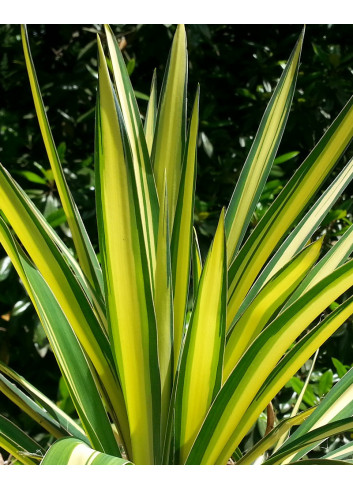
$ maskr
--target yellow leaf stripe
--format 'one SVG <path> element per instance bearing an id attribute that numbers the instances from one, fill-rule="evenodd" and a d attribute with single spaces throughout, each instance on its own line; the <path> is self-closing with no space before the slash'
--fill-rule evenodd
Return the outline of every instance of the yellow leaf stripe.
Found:
<path id="1" fill-rule="evenodd" d="M 329 187 L 328 187 L 296 226 L 266 265 L 257 279 L 239 308 L 234 319 L 234 324 L 244 312 L 254 298 L 270 278 L 287 263 L 291 260 L 293 256 L 302 250 L 306 245 L 322 220 L 332 207 L 347 186 L 353 180 L 353 160 L 351 160 L 339 174 Z M 299 291 L 304 289 L 304 283 L 308 284 L 314 273 L 316 274 L 321 267 L 332 272 L 339 264 L 343 263 L 345 259 L 349 254 L 349 242 L 353 241 L 351 238 L 347 240 L 346 244 L 338 249 L 331 258 L 331 253 L 328 253 L 322 261 L 311 271 L 291 297 L 287 304 L 291 303 L 300 295 Z M 324 265 L 328 259 L 331 264 Z M 324 269 L 322 275 L 320 272 L 320 277 L 324 278 Z M 332 266 L 336 263 L 336 267 Z"/>
<path id="2" fill-rule="evenodd" d="M 22 24 L 21 29 L 22 41 L 27 69 L 37 116 L 42 136 L 61 201 L 72 235 L 73 240 L 80 264 L 83 271 L 93 287 L 99 295 L 102 293 L 103 285 L 101 269 L 77 208 L 67 184 L 53 138 L 41 94 L 29 46 L 28 36 L 26 27 Z"/>
<path id="3" fill-rule="evenodd" d="M 294 92 L 303 40 L 304 32 L 303 30 L 290 57 L 286 67 L 266 109 L 248 156 L 231 199 L 226 216 L 227 249 L 229 266 L 240 246 L 253 212 L 265 183 L 277 151 L 289 113 Z"/>
<path id="4" fill-rule="evenodd" d="M 285 352 L 306 327 L 338 297 L 353 285 L 353 260 L 339 268 L 318 284 L 300 299 L 287 309 L 264 330 L 252 344 L 237 365 L 217 396 L 210 410 L 191 452 L 187 463 L 218 464 L 225 464 L 238 444 L 237 428 L 241 419 L 249 408 L 258 391 Z"/>
<path id="5" fill-rule="evenodd" d="M 177 202 L 179 186 L 182 168 L 182 161 L 185 143 L 186 92 L 187 62 L 186 39 L 185 26 L 179 25 L 176 31 L 163 83 L 157 118 L 152 154 L 152 164 L 155 176 L 158 195 L 162 201 L 165 170 L 167 178 L 168 206 L 170 214 L 170 222 L 172 229 Z"/>
<path id="6" fill-rule="evenodd" d="M 158 337 L 158 354 L 160 370 L 161 384 L 161 400 L 162 404 L 161 423 L 161 438 L 163 442 L 166 427 L 168 411 L 172 388 L 173 370 L 173 302 L 171 261 L 170 252 L 170 240 L 167 192 L 167 185 L 165 181 L 165 193 L 160 207 L 157 253 L 156 273 L 154 282 L 155 286 L 154 299 Z"/>
<path id="7" fill-rule="evenodd" d="M 285 233 L 318 190 L 330 171 L 343 153 L 353 136 L 353 98 L 352 98 L 299 169 L 285 187 L 257 226 L 233 262 L 229 271 L 229 283 L 227 316 L 228 328 L 230 327 L 239 308 L 246 295 L 265 262 Z"/>
<path id="8" fill-rule="evenodd" d="M 104 387 L 105 396 L 109 399 L 117 413 L 123 410 L 124 406 L 115 371 L 108 339 L 105 334 L 104 326 L 100 322 L 79 283 L 69 268 L 65 260 L 50 237 L 40 225 L 40 222 L 24 198 L 18 187 L 4 168 L 0 164 L 0 195 L 1 209 L 33 261 L 49 286 L 56 299 L 84 349 L 92 362 Z"/>
<path id="9" fill-rule="evenodd" d="M 138 193 L 133 176 L 133 163 L 123 121 L 118 104 L 115 104 L 114 95 L 100 39 L 98 37 L 99 59 L 99 78 L 97 112 L 96 118 L 97 184 L 97 211 L 99 230 L 100 248 L 102 256 L 111 344 L 125 399 L 130 428 L 133 460 L 138 464 L 149 464 L 158 463 L 160 446 L 160 384 L 155 316 L 141 221 L 142 217 L 139 213 Z"/>
<path id="10" fill-rule="evenodd" d="M 184 161 L 181 176 L 178 199 L 171 242 L 172 271 L 173 277 L 174 309 L 174 371 L 176 370 L 184 331 L 190 277 L 192 238 L 192 231 L 196 175 L 197 163 L 196 159 L 198 126 L 199 120 L 199 88 L 198 88 L 194 103 L 189 129 Z"/>
<path id="11" fill-rule="evenodd" d="M 41 465 L 132 465 L 130 461 L 117 457 L 108 455 L 92 449 L 80 440 L 73 438 L 69 438 L 60 440 L 52 445 L 42 460 Z"/>
<path id="12" fill-rule="evenodd" d="M 144 129 L 147 147 L 148 149 L 149 155 L 151 155 L 154 137 L 156 123 L 157 113 L 157 81 L 156 70 L 154 70 L 151 86 L 150 95 L 146 115 Z"/>
<path id="13" fill-rule="evenodd" d="M 276 443 L 279 439 L 287 434 L 291 428 L 291 427 L 300 425 L 306 418 L 312 414 L 315 409 L 315 407 L 303 412 L 296 416 L 283 420 L 266 436 L 262 439 L 237 462 L 237 465 L 251 465 L 258 457 L 262 455 Z"/>
<path id="14" fill-rule="evenodd" d="M 139 210 L 142 216 L 141 223 L 143 228 L 144 240 L 146 248 L 151 285 L 152 287 L 156 262 L 156 245 L 158 221 L 158 201 L 156 189 L 142 124 L 138 107 L 135 96 L 126 67 L 125 63 L 116 40 L 109 25 L 105 25 L 105 29 L 109 51 L 112 63 L 114 80 L 117 88 L 117 94 L 122 112 L 131 150 L 138 198 Z"/>
<path id="15" fill-rule="evenodd" d="M 196 301 L 188 329 L 177 380 L 176 409 L 176 418 L 177 446 L 180 450 L 178 463 L 184 463 L 205 416 L 221 384 L 221 375 L 224 349 L 225 335 L 226 287 L 226 262 L 224 220 L 224 209 L 221 214 L 216 234 L 202 273 Z"/>
<path id="16" fill-rule="evenodd" d="M 234 446 L 238 446 L 241 441 L 251 427 L 256 421 L 260 414 L 286 383 L 302 366 L 313 354 L 347 319 L 353 312 L 353 297 L 343 304 L 316 326 L 292 348 L 270 374 L 244 415 L 238 422 L 238 424 L 233 434 L 234 438 Z"/>
<path id="17" fill-rule="evenodd" d="M 227 379 L 231 372 L 246 349 L 250 344 L 258 335 L 273 315 L 283 304 L 288 297 L 295 289 L 319 257 L 322 240 L 321 239 L 309 246 L 285 267 L 276 274 L 259 293 L 240 319 L 235 325 L 227 339 L 224 362 L 223 377 L 223 383 Z"/>

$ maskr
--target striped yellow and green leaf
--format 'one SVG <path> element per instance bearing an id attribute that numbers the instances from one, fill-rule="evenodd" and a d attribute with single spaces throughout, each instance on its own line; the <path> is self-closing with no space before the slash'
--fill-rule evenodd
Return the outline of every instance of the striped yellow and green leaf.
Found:
<path id="1" fill-rule="evenodd" d="M 41 465 L 132 465 L 132 463 L 120 457 L 113 456 L 94 450 L 80 440 L 71 437 L 71 438 L 62 439 L 53 444 L 49 449 L 41 462 Z"/>
<path id="2" fill-rule="evenodd" d="M 11 379 L 10 387 L 13 388 L 17 384 L 21 387 L 21 392 L 25 391 L 27 396 L 23 395 L 23 399 L 27 402 L 28 406 L 31 410 L 39 411 L 43 417 L 46 417 L 52 423 L 62 431 L 62 436 L 67 436 L 71 435 L 84 441 L 87 443 L 88 439 L 83 429 L 68 415 L 63 411 L 52 401 L 24 378 L 14 371 L 8 366 L 1 362 L 0 363 L 0 372 L 3 374 L 1 378 Z M 20 388 L 16 391 L 19 392 Z"/>
<path id="3" fill-rule="evenodd" d="M 156 314 L 156 318 L 158 339 L 158 355 L 160 371 L 161 385 L 161 439 L 163 443 L 166 427 L 170 400 L 173 382 L 173 336 L 174 331 L 173 324 L 173 301 L 172 278 L 169 223 L 167 191 L 167 184 L 165 181 L 165 191 L 161 205 L 159 217 L 158 237 L 157 246 L 157 259 L 154 283 L 154 302 Z"/>
<path id="4" fill-rule="evenodd" d="M 1 373 L 0 375 L 0 391 L 9 399 L 20 408 L 23 412 L 27 414 L 49 433 L 56 438 L 60 438 L 70 434 L 56 422 L 44 409 L 39 406 L 26 395 L 12 383 L 5 378 Z"/>
<path id="5" fill-rule="evenodd" d="M 302 428 L 293 433 L 275 454 L 274 456 L 280 455 L 286 452 L 289 446 L 296 443 L 300 438 L 317 429 L 324 428 L 331 423 L 353 416 L 353 386 L 352 382 L 353 376 L 352 368 L 331 390 L 319 405 L 311 417 L 307 419 Z M 306 449 L 299 445 L 299 450 L 291 454 L 292 455 L 288 461 L 295 461 L 299 459 L 318 443 L 308 444 Z M 323 440 L 330 436 L 328 435 L 321 439 Z M 286 456 L 283 460 L 287 460 Z"/>
<path id="6" fill-rule="evenodd" d="M 225 225 L 226 225 L 228 261 L 229 267 L 242 242 L 253 213 L 269 174 L 279 146 L 289 114 L 295 89 L 304 34 L 304 29 L 296 44 L 263 116 L 258 130 L 227 209 Z"/>
<path id="7" fill-rule="evenodd" d="M 96 157 L 97 211 L 99 237 L 107 302 L 110 344 L 121 383 L 127 410 L 131 439 L 133 460 L 139 464 L 159 463 L 160 446 L 161 389 L 157 342 L 157 329 L 148 261 L 148 252 L 145 248 L 144 234 L 142 222 L 144 217 L 140 212 L 138 188 L 139 184 L 135 179 L 133 159 L 123 118 L 112 87 L 101 43 L 98 37 L 99 59 L 99 79 L 96 118 Z"/>
<path id="8" fill-rule="evenodd" d="M 239 423 L 234 433 L 234 437 L 237 445 L 241 441 L 261 413 L 276 395 L 280 390 L 311 356 L 353 313 L 353 298 L 351 297 L 317 325 L 307 334 L 289 351 L 272 371 L 265 381 L 252 402 L 247 411 Z M 348 388 L 347 384 L 342 387 Z"/>
<path id="9" fill-rule="evenodd" d="M 0 239 L 12 261 L 36 309 L 65 380 L 78 414 L 88 435 L 93 447 L 112 454 L 120 454 L 109 420 L 101 400 L 95 377 L 91 367 L 70 325 L 43 278 L 35 267 L 29 261 L 14 240 L 4 221 L 0 218 Z M 122 428 L 122 434 L 128 444 L 129 436 L 125 412 L 119 412 L 121 419 L 125 422 Z M 123 398 L 121 402 L 123 407 Z"/>
<path id="10" fill-rule="evenodd" d="M 172 266 L 174 305 L 174 372 L 177 367 L 180 349 L 184 332 L 185 322 L 190 281 L 191 257 L 192 249 L 192 234 L 195 192 L 197 158 L 196 160 L 198 127 L 199 119 L 199 88 L 198 88 L 193 107 L 189 128 L 182 169 L 180 179 L 180 183 L 177 203 L 171 240 L 171 254 Z"/>
<path id="11" fill-rule="evenodd" d="M 121 391 L 114 366 L 113 358 L 105 328 L 88 298 L 80 282 L 73 273 L 52 235 L 43 223 L 44 219 L 39 217 L 39 211 L 35 212 L 29 200 L 13 180 L 5 169 L 0 164 L 0 187 L 1 209 L 22 244 L 45 280 L 96 370 L 103 388 L 102 392 L 108 404 L 112 404 L 116 412 L 123 411 L 124 407 Z"/>
<path id="12" fill-rule="evenodd" d="M 149 155 L 151 155 L 155 131 L 157 115 L 157 79 L 156 70 L 154 70 L 151 86 L 149 99 L 145 118 L 145 122 L 144 127 L 145 137 Z"/>
<path id="13" fill-rule="evenodd" d="M 346 418 L 331 422 L 324 426 L 315 429 L 301 436 L 298 436 L 295 440 L 287 442 L 284 449 L 278 452 L 267 460 L 263 465 L 278 465 L 298 452 L 303 450 L 303 447 L 309 447 L 321 442 L 331 436 L 337 435 L 349 431 L 353 431 L 353 418 L 351 417 Z"/>
<path id="14" fill-rule="evenodd" d="M 275 444 L 281 437 L 286 435 L 293 426 L 298 426 L 303 423 L 306 418 L 311 415 L 315 408 L 312 408 L 303 412 L 296 416 L 292 417 L 288 419 L 283 419 L 276 427 L 249 450 L 241 459 L 237 461 L 237 465 L 249 465 L 253 463 L 256 459 L 262 455 L 268 450 L 272 448 Z"/>
<path id="15" fill-rule="evenodd" d="M 215 396 L 221 387 L 223 359 L 225 339 L 226 304 L 227 271 L 224 223 L 224 211 L 222 211 L 215 237 L 201 275 L 197 296 L 189 326 L 186 335 L 185 344 L 182 350 L 179 370 L 177 374 L 177 381 L 175 407 L 175 443 L 176 448 L 174 464 L 185 463 L 193 443 L 208 410 Z"/>
<path id="16" fill-rule="evenodd" d="M 228 336 L 225 351 L 223 371 L 223 382 L 228 378 L 231 372 L 247 348 L 281 307 L 307 274 L 318 258 L 320 253 L 322 240 L 318 240 L 303 251 L 281 270 L 267 283 L 235 325 Z"/>
<path id="17" fill-rule="evenodd" d="M 309 289 L 339 266 L 344 263 L 351 254 L 353 250 L 353 226 L 350 226 L 349 228 L 339 240 L 326 254 L 308 274 L 287 302 L 285 307 L 287 307 Z"/>
<path id="18" fill-rule="evenodd" d="M 321 458 L 323 459 L 327 459 L 328 463 L 329 462 L 333 460 L 343 460 L 347 458 L 352 458 L 353 452 L 353 442 L 349 442 L 334 450 L 330 451 L 325 455 Z"/>
<path id="19" fill-rule="evenodd" d="M 134 177 L 138 199 L 138 208 L 141 215 L 141 223 L 143 230 L 144 241 L 147 252 L 147 257 L 151 283 L 153 286 L 153 281 L 156 264 L 156 246 L 159 208 L 156 188 L 143 127 L 135 95 L 127 70 L 123 57 L 121 53 L 116 39 L 110 27 L 105 24 L 105 31 L 113 70 L 113 74 L 119 102 L 124 120 L 127 135 L 130 145 L 133 165 Z M 164 195 L 161 192 L 160 199 Z"/>
<path id="20" fill-rule="evenodd" d="M 351 228 L 314 267 L 321 251 L 322 239 L 307 245 L 322 220 L 353 178 L 352 159 L 303 218 L 305 211 L 344 152 L 353 135 L 353 98 L 345 107 L 242 246 L 248 225 L 269 173 L 286 124 L 295 87 L 304 32 L 300 36 L 266 110 L 225 216 L 222 211 L 214 239 L 203 266 L 193 221 L 199 115 L 199 88 L 190 115 L 189 129 L 186 136 L 187 55 L 185 26 L 177 27 L 165 74 L 158 106 L 155 72 L 144 126 L 122 53 L 111 28 L 104 26 L 110 58 L 107 62 L 98 38 L 98 87 L 96 111 L 96 201 L 102 270 L 98 263 L 66 183 L 51 133 L 31 57 L 26 29 L 22 28 L 26 62 L 42 134 L 74 240 L 78 261 L 2 165 L 0 174 L 0 238 L 36 308 L 50 342 L 82 424 L 82 428 L 15 372 L 0 363 L 0 389 L 57 440 L 44 457 L 42 464 L 120 465 L 129 463 L 123 456 L 137 464 L 225 464 L 232 453 L 240 465 L 252 463 L 278 443 L 266 464 L 296 463 L 326 437 L 352 429 L 353 399 L 350 371 L 313 410 L 293 416 L 282 422 L 243 457 L 239 443 L 287 381 L 353 313 L 353 296 L 346 300 L 320 322 L 314 322 L 336 300 L 353 286 L 353 260 L 346 262 L 353 248 Z M 22 463 L 36 464 L 44 454 L 18 427 L 0 419 L 0 443 Z M 284 442 L 293 425 L 301 426 Z"/>
<path id="21" fill-rule="evenodd" d="M 239 309 L 233 321 L 235 323 L 267 281 L 287 263 L 291 260 L 294 255 L 304 248 L 309 240 L 331 208 L 352 180 L 353 178 L 353 160 L 351 160 L 338 175 L 329 187 L 328 187 L 296 226 L 264 268 L 239 308 Z M 310 277 L 317 276 L 317 279 L 324 277 L 324 269 L 329 273 L 345 260 L 350 253 L 350 249 L 349 244 L 352 238 L 345 239 L 336 249 L 329 263 L 323 267 L 330 255 L 326 254 L 322 261 L 309 274 Z M 290 303 L 300 296 L 300 291 L 304 290 L 303 283 L 307 284 L 313 279 L 306 277 L 302 283 L 291 297 Z M 340 248 L 345 242 L 345 247 Z M 320 269 L 323 270 L 317 275 Z"/>
<path id="22" fill-rule="evenodd" d="M 297 398 L 294 406 L 291 411 L 290 416 L 291 418 L 296 416 L 300 408 L 301 404 L 305 397 L 314 369 L 315 365 L 320 349 L 317 349 L 313 357 L 309 371 L 306 375 L 306 378 L 304 383 Z M 283 445 L 283 444 L 290 434 L 290 429 L 288 432 L 284 433 L 279 439 L 273 451 L 277 451 L 279 447 Z"/>
<path id="23" fill-rule="evenodd" d="M 225 464 L 241 440 L 239 433 L 243 428 L 242 418 L 249 416 L 247 411 L 261 387 L 286 351 L 301 333 L 338 297 L 353 285 L 353 261 L 350 261 L 332 273 L 305 294 L 271 323 L 255 340 L 238 363 L 218 394 L 208 413 L 204 423 L 190 453 L 187 464 Z"/>
<path id="24" fill-rule="evenodd" d="M 202 271 L 202 259 L 198 240 L 197 233 L 195 227 L 193 229 L 192 258 L 192 272 L 193 294 L 193 302 L 195 302 L 197 295 L 197 291 Z"/>
<path id="25" fill-rule="evenodd" d="M 26 25 L 21 25 L 21 33 L 25 60 L 37 116 L 42 136 L 58 191 L 71 233 L 81 268 L 97 293 L 101 295 L 103 291 L 103 282 L 101 269 L 95 253 L 74 200 L 67 184 L 48 120 L 43 101 L 30 49 Z"/>
<path id="26" fill-rule="evenodd" d="M 164 177 L 166 173 L 168 188 L 168 206 L 170 214 L 170 224 L 172 229 L 174 221 L 174 215 L 176 211 L 186 138 L 187 57 L 186 40 L 186 34 L 184 25 L 178 25 L 168 60 L 161 91 L 158 108 L 151 158 L 159 199 L 161 200 L 164 190 Z"/>
<path id="27" fill-rule="evenodd" d="M 300 216 L 319 189 L 328 175 L 340 158 L 353 137 L 353 98 L 351 98 L 310 154 L 296 172 L 290 180 L 256 227 L 234 260 L 229 270 L 229 281 L 227 318 L 228 328 L 232 325 L 240 306 L 264 264 L 288 230 Z"/>

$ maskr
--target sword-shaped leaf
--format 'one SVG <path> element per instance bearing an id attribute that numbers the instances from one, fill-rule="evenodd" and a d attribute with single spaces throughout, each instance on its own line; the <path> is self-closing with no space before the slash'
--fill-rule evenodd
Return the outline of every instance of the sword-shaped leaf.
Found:
<path id="1" fill-rule="evenodd" d="M 343 460 L 347 458 L 352 458 L 353 454 L 353 440 L 352 442 L 346 443 L 342 446 L 336 449 L 329 452 L 321 458 L 323 459 L 327 459 L 328 463 L 329 462 L 333 460 Z"/>
<path id="2" fill-rule="evenodd" d="M 303 423 L 306 418 L 311 415 L 315 408 L 311 408 L 311 409 L 303 412 L 298 415 L 292 417 L 288 419 L 284 419 L 269 433 L 263 438 L 253 447 L 238 461 L 237 460 L 237 465 L 249 465 L 253 463 L 257 458 L 265 453 L 269 449 L 273 447 L 278 440 L 282 437 L 286 435 L 293 426 L 297 426 Z"/>
<path id="3" fill-rule="evenodd" d="M 22 40 L 26 64 L 39 125 L 53 174 L 64 211 L 71 231 L 74 244 L 81 267 L 86 276 L 91 283 L 93 287 L 99 295 L 103 293 L 103 285 L 102 274 L 98 260 L 88 236 L 80 215 L 67 184 L 50 127 L 42 98 L 38 81 L 33 61 L 30 50 L 28 36 L 26 26 L 22 25 L 21 30 Z"/>
<path id="4" fill-rule="evenodd" d="M 228 336 L 225 351 L 223 374 L 223 382 L 226 380 L 246 349 L 262 330 L 273 316 L 281 307 L 289 296 L 300 283 L 319 257 L 322 240 L 318 241 L 309 246 L 282 269 L 265 285 L 235 325 Z"/>
<path id="5" fill-rule="evenodd" d="M 18 384 L 28 394 L 27 399 L 32 402 L 35 401 L 36 407 L 32 406 L 36 409 L 46 412 L 46 416 L 50 416 L 51 420 L 54 420 L 63 431 L 63 436 L 70 434 L 86 442 L 89 441 L 83 429 L 69 416 L 63 411 L 52 401 L 25 379 L 6 365 L 0 362 L 0 371 L 5 376 Z"/>
<path id="6" fill-rule="evenodd" d="M 194 104 L 189 129 L 183 165 L 180 180 L 179 192 L 174 222 L 171 245 L 174 303 L 174 372 L 177 367 L 180 349 L 184 332 L 185 320 L 189 288 L 191 261 L 192 235 L 196 174 L 197 163 L 196 159 L 197 145 L 197 139 L 199 116 L 199 90 L 198 88 Z M 176 178 L 172 174 L 171 179 Z"/>
<path id="7" fill-rule="evenodd" d="M 41 426 L 49 433 L 56 438 L 60 438 L 70 434 L 56 422 L 44 409 L 39 406 L 18 388 L 1 374 L 0 375 L 0 390 L 4 395 Z"/>
<path id="8" fill-rule="evenodd" d="M 173 302 L 172 279 L 170 248 L 170 239 L 167 192 L 167 185 L 165 181 L 165 193 L 160 207 L 157 249 L 157 256 L 156 271 L 154 283 L 155 287 L 154 298 L 158 336 L 158 352 L 161 381 L 161 439 L 163 442 L 166 427 L 168 411 L 172 388 L 173 372 Z"/>
<path id="9" fill-rule="evenodd" d="M 124 60 L 115 37 L 110 27 L 106 25 L 105 29 L 112 66 L 114 79 L 117 89 L 117 94 L 120 104 L 127 134 L 129 141 L 131 150 L 136 187 L 138 198 L 137 205 L 142 218 L 141 222 L 146 250 L 151 283 L 153 286 L 153 281 L 156 262 L 156 244 L 158 228 L 158 198 L 142 123 L 137 103 Z"/>
<path id="10" fill-rule="evenodd" d="M 334 181 L 325 191 L 315 204 L 309 210 L 284 242 L 265 267 L 245 298 L 238 311 L 234 319 L 234 324 L 267 281 L 297 253 L 304 248 L 321 222 L 353 178 L 353 161 L 352 159 L 339 174 Z M 310 281 L 316 276 L 316 282 L 332 271 L 343 262 L 350 253 L 350 243 L 352 243 L 352 237 L 347 236 L 348 240 L 343 242 L 331 253 L 327 253 L 317 266 L 311 271 L 286 304 L 288 305 L 298 298 L 304 289 L 303 283 L 305 283 L 307 288 Z"/>
<path id="11" fill-rule="evenodd" d="M 304 30 L 300 36 L 284 70 L 263 116 L 260 125 L 236 186 L 227 210 L 225 223 L 226 227 L 228 260 L 228 266 L 230 265 L 241 244 L 255 208 L 257 204 L 275 158 L 284 130 L 290 110 L 295 88 L 304 34 Z"/>
<path id="12" fill-rule="evenodd" d="M 97 207 L 98 227 L 108 312 L 109 331 L 112 351 L 119 375 L 126 404 L 130 428 L 133 460 L 139 464 L 159 463 L 160 451 L 160 436 L 161 392 L 157 344 L 157 332 L 148 263 L 147 251 L 144 244 L 144 236 L 137 188 L 139 184 L 134 178 L 134 167 L 128 139 L 119 106 L 115 99 L 100 39 L 98 37 L 99 61 L 99 78 L 96 123 L 96 159 Z"/>
<path id="13" fill-rule="evenodd" d="M 195 303 L 197 295 L 197 291 L 202 271 L 202 261 L 201 254 L 198 241 L 196 229 L 193 227 L 193 233 L 192 256 L 192 270 L 193 292 L 193 302 Z"/>
<path id="14" fill-rule="evenodd" d="M 317 407 L 318 411 L 308 418 L 300 429 L 295 431 L 274 455 L 279 455 L 285 452 L 291 444 L 296 442 L 300 438 L 308 433 L 320 428 L 332 422 L 335 422 L 349 416 L 353 416 L 353 369 L 351 369 L 330 391 Z M 310 449 L 316 446 L 315 444 L 302 449 L 292 457 L 285 457 L 284 461 L 296 461 L 308 452 Z"/>
<path id="15" fill-rule="evenodd" d="M 309 203 L 343 153 L 353 136 L 353 99 L 352 97 L 345 107 L 301 166 L 293 176 L 256 227 L 234 260 L 229 270 L 229 282 L 227 319 L 229 328 L 232 325 L 240 306 L 259 272 L 279 242 L 290 227 Z"/>
<path id="16" fill-rule="evenodd" d="M 150 156 L 151 155 L 154 137 L 156 124 L 157 114 L 157 81 L 156 70 L 154 70 L 151 86 L 150 95 L 146 114 L 144 128 L 145 136 L 148 150 Z"/>
<path id="17" fill-rule="evenodd" d="M 105 332 L 105 326 L 97 315 L 83 288 L 81 283 L 73 273 L 57 242 L 44 224 L 39 214 L 5 169 L 0 165 L 0 209 L 4 214 L 39 271 L 45 280 L 88 356 L 92 362 L 102 383 L 107 401 L 113 405 L 116 413 L 123 409 L 119 392 L 119 386 L 115 371 L 113 358 L 108 339 Z"/>
<path id="18" fill-rule="evenodd" d="M 225 236 L 224 229 L 224 211 L 223 209 L 215 236 L 200 279 L 197 297 L 188 329 L 186 335 L 185 344 L 183 348 L 179 372 L 177 374 L 177 385 L 175 409 L 175 451 L 176 463 L 184 463 L 207 412 L 214 398 L 221 386 L 223 358 L 225 338 L 225 328 L 227 273 Z"/>
<path id="19" fill-rule="evenodd" d="M 313 268 L 301 283 L 287 302 L 286 307 L 290 305 L 312 287 L 330 273 L 344 263 L 351 254 L 353 250 L 353 227 L 352 225 L 339 240 Z"/>
<path id="20" fill-rule="evenodd" d="M 33 266 L 16 243 L 3 220 L 0 218 L 0 239 L 19 275 L 36 309 L 65 380 L 73 402 L 93 447 L 105 452 L 116 455 L 120 454 L 111 426 L 100 397 L 91 367 L 71 327 L 49 288 L 37 269 Z M 125 427 L 122 434 L 128 437 L 128 432 Z M 124 421 L 124 412 L 118 413 Z M 123 407 L 123 398 L 119 401 Z"/>
<path id="21" fill-rule="evenodd" d="M 353 285 L 353 261 L 350 261 L 328 276 L 287 309 L 268 326 L 255 340 L 243 356 L 227 380 L 213 403 L 187 460 L 187 464 L 225 464 L 239 443 L 237 429 L 242 428 L 241 420 L 263 384 L 281 358 L 296 339 L 333 301 Z"/>
<path id="22" fill-rule="evenodd" d="M 173 225 L 179 191 L 179 186 L 182 169 L 182 160 L 184 155 L 186 126 L 186 99 L 187 65 L 186 35 L 184 25 L 179 25 L 175 34 L 164 77 L 160 97 L 151 159 L 159 198 L 162 201 L 165 171 L 167 177 L 168 207 L 170 214 L 171 230 Z"/>
<path id="23" fill-rule="evenodd" d="M 353 418 L 349 417 L 328 423 L 327 425 L 317 428 L 303 435 L 299 436 L 294 440 L 289 439 L 287 443 L 283 446 L 283 450 L 277 452 L 264 463 L 264 465 L 276 465 L 280 464 L 295 454 L 299 452 L 304 448 L 314 446 L 331 436 L 333 436 L 344 432 L 353 430 Z"/>
<path id="24" fill-rule="evenodd" d="M 353 312 L 353 296 L 340 306 L 302 338 L 283 358 L 269 375 L 244 415 L 239 421 L 234 433 L 234 444 L 237 446 L 257 419 L 260 414 L 288 381 L 326 340 L 348 319 Z"/>

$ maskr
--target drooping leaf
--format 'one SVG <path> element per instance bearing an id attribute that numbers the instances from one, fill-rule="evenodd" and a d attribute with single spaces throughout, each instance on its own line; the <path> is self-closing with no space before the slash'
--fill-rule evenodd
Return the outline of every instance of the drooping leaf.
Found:
<path id="1" fill-rule="evenodd" d="M 87 445 L 80 440 L 73 438 L 66 438 L 58 441 L 51 446 L 41 462 L 41 465 L 132 465 L 131 462 L 121 458 L 109 455 L 93 450 Z"/>

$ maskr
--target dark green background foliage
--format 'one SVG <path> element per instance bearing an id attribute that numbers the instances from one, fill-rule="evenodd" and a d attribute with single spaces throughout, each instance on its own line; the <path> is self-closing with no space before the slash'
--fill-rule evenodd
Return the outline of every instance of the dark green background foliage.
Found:
<path id="1" fill-rule="evenodd" d="M 302 27 L 298 25 L 189 25 L 187 29 L 189 57 L 189 104 L 193 99 L 198 81 L 201 86 L 197 192 L 195 219 L 203 253 L 210 242 L 221 208 L 228 203 L 263 113 Z M 101 25 L 29 25 L 28 29 L 33 58 L 52 130 L 70 187 L 97 250 L 94 198 L 94 110 L 97 79 L 96 34 L 104 36 Z M 297 86 L 292 108 L 278 156 L 287 155 L 276 162 L 253 218 L 254 225 L 353 93 L 353 48 L 352 25 L 308 25 L 306 32 Z M 36 118 L 25 66 L 19 25 L 0 25 L 0 161 L 29 193 L 35 202 L 70 246 L 70 238 L 60 206 Z M 53 398 L 58 399 L 69 412 L 71 408 L 63 382 L 58 389 L 59 373 L 33 309 L 2 250 L 0 260 L 0 358 Z M 116 25 L 112 27 L 124 46 L 124 54 L 140 106 L 141 114 L 145 114 L 153 69 L 157 68 L 157 81 L 160 88 L 175 25 Z M 343 366 L 353 364 L 351 324 L 345 324 L 321 350 L 317 361 L 312 384 L 304 401 L 307 407 L 326 392 L 342 373 Z M 351 222 L 351 186 L 324 221 L 326 250 Z M 300 388 L 294 380 L 280 395 L 276 407 L 279 412 L 285 412 L 295 399 L 292 393 Z M 1 410 L 17 416 L 17 412 L 1 395 Z M 31 425 L 23 416 L 22 425 L 30 429 Z M 305 379 L 306 365 L 298 375 Z M 333 363 L 330 357 L 336 357 L 341 363 Z M 344 161 L 353 154 L 350 148 Z"/>

